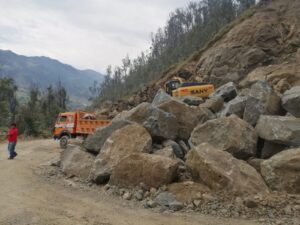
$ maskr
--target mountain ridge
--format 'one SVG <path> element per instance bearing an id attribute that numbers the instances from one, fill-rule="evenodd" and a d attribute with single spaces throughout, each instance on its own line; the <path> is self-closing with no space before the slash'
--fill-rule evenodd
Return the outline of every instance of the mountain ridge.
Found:
<path id="1" fill-rule="evenodd" d="M 94 81 L 101 83 L 105 76 L 96 71 L 88 69 L 80 70 L 71 65 L 60 62 L 59 60 L 44 56 L 28 56 L 20 55 L 10 50 L 0 50 L 0 77 L 9 77 L 14 79 L 19 88 L 28 91 L 32 85 L 36 85 L 43 90 L 47 88 L 49 85 L 53 85 L 60 81 L 66 89 L 70 97 L 72 103 L 76 102 L 75 106 L 86 105 L 89 97 L 89 87 L 93 85 Z"/>

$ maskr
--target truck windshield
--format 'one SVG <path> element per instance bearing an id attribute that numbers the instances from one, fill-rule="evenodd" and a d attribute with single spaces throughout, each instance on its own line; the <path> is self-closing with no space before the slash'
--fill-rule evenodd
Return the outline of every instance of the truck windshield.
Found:
<path id="1" fill-rule="evenodd" d="M 59 122 L 63 122 L 61 123 L 66 122 L 67 122 L 67 116 L 60 116 L 59 121 Z"/>
<path id="2" fill-rule="evenodd" d="M 72 116 L 60 116 L 58 122 L 63 123 L 69 122 L 70 123 L 74 121 L 74 117 Z"/>

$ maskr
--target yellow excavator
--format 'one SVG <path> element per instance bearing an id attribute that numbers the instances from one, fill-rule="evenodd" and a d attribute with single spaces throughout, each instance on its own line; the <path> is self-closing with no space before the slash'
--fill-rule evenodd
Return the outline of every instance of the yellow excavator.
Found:
<path id="1" fill-rule="evenodd" d="M 203 98 L 207 97 L 212 93 L 214 92 L 214 85 L 208 83 L 192 82 L 186 82 L 185 79 L 177 76 L 174 77 L 174 78 L 165 83 L 165 91 L 170 95 L 174 97 L 181 97 L 190 96 L 203 97 Z"/>

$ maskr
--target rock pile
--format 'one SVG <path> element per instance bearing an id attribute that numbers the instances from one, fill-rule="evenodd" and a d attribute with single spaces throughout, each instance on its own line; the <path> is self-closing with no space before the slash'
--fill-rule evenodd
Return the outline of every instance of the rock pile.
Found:
<path id="1" fill-rule="evenodd" d="M 163 90 L 159 90 L 152 103 L 143 103 L 128 111 L 121 113 L 106 127 L 100 129 L 85 140 L 82 147 L 70 147 L 62 152 L 60 167 L 64 173 L 86 179 L 97 184 L 107 184 L 106 189 L 111 193 L 120 195 L 125 200 L 134 199 L 144 202 L 145 207 L 151 208 L 158 206 L 176 211 L 184 207 L 207 212 L 209 207 L 225 216 L 239 215 L 243 212 L 233 210 L 239 203 L 251 213 L 258 212 L 262 208 L 264 213 L 268 213 L 267 204 L 262 202 L 275 191 L 292 194 L 299 197 L 300 191 L 300 119 L 298 113 L 300 109 L 299 99 L 300 89 L 296 87 L 287 91 L 282 95 L 278 94 L 267 82 L 258 81 L 251 86 L 250 90 L 238 90 L 232 82 L 222 86 L 206 100 L 193 98 L 176 99 L 166 94 Z M 291 210 L 291 214 L 297 213 L 299 209 L 296 201 Z M 278 211 L 275 216 L 283 214 Z M 225 202 L 230 205 L 224 206 Z"/>

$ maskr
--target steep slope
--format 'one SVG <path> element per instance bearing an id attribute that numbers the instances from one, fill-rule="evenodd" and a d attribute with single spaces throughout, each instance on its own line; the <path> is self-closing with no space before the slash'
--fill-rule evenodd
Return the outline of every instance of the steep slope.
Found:
<path id="1" fill-rule="evenodd" d="M 161 78 L 139 92 L 134 98 L 134 103 L 152 99 L 158 88 L 163 86 L 165 82 L 182 71 L 189 71 L 192 75 L 191 80 L 210 82 L 219 86 L 229 81 L 233 81 L 241 87 L 248 87 L 253 81 L 267 79 L 279 92 L 283 92 L 288 86 L 300 85 L 300 13 L 300 2 L 292 0 L 265 0 L 260 2 L 257 6 L 247 11 L 231 24 L 222 30 L 202 49 L 190 56 L 186 61 L 174 66 L 164 73 Z"/>
<path id="2" fill-rule="evenodd" d="M 79 70 L 69 65 L 60 62 L 56 60 L 45 57 L 28 57 L 16 54 L 10 51 L 6 51 L 0 50 L 0 77 L 6 76 L 11 77 L 15 80 L 20 89 L 28 89 L 33 84 L 37 84 L 40 88 L 44 89 L 51 84 L 56 84 L 60 80 L 67 90 L 70 96 L 72 101 L 78 101 L 78 99 L 85 102 L 88 98 L 88 89 L 93 83 L 95 81 L 101 82 L 103 79 L 103 75 L 95 71 L 89 70 Z"/>

